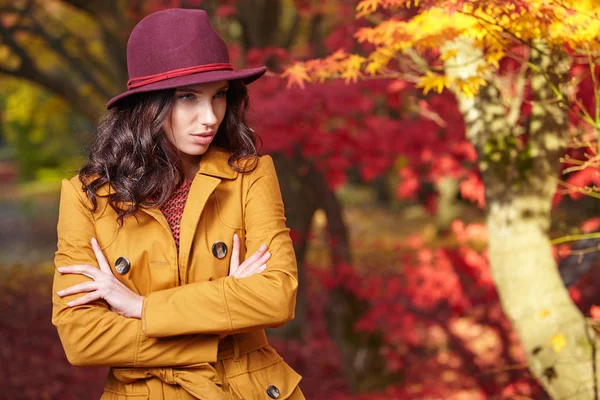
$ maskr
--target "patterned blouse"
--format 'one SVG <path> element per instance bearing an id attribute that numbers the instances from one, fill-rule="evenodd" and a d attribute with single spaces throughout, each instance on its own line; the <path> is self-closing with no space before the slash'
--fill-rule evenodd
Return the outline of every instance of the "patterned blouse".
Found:
<path id="1" fill-rule="evenodd" d="M 171 229 L 177 248 L 179 250 L 180 228 L 180 224 L 185 205 L 193 179 L 189 179 L 184 181 L 180 187 L 173 193 L 164 205 L 160 207 L 160 211 L 165 215 Z"/>

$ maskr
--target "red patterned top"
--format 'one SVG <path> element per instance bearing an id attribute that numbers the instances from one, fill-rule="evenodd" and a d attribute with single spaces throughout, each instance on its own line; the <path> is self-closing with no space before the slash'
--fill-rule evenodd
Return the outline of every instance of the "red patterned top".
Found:
<path id="1" fill-rule="evenodd" d="M 179 250 L 180 228 L 180 224 L 185 205 L 192 182 L 192 178 L 184 181 L 180 187 L 173 193 L 164 205 L 160 207 L 160 211 L 165 215 L 171 229 L 177 247 Z"/>

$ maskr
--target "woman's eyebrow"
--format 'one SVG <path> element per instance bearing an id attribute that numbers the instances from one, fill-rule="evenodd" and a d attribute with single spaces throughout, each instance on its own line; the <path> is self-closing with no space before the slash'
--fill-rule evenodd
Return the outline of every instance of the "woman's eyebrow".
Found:
<path id="1" fill-rule="evenodd" d="M 197 94 L 202 94 L 202 91 L 188 87 L 179 87 L 181 88 L 177 88 L 176 91 L 181 92 L 185 91 L 186 92 L 191 92 Z M 218 92 L 222 90 L 225 90 L 229 88 L 229 84 L 225 84 L 225 85 L 218 89 L 216 92 Z"/>

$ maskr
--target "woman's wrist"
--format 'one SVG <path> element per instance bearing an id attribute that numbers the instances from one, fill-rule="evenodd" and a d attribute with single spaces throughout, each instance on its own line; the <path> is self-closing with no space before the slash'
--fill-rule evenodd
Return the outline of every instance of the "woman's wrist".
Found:
<path id="1" fill-rule="evenodd" d="M 133 318 L 142 319 L 143 309 L 143 307 L 145 296 L 138 296 L 134 309 L 133 315 L 132 316 Z"/>

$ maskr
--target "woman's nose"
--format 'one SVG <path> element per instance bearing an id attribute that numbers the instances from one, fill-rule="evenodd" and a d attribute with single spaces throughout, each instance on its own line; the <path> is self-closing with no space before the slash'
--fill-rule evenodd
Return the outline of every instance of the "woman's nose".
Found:
<path id="1" fill-rule="evenodd" d="M 217 118 L 211 103 L 206 104 L 206 103 L 202 105 L 201 104 L 201 109 L 199 112 L 199 117 L 200 121 L 203 125 L 210 126 L 215 125 L 217 122 Z"/>

